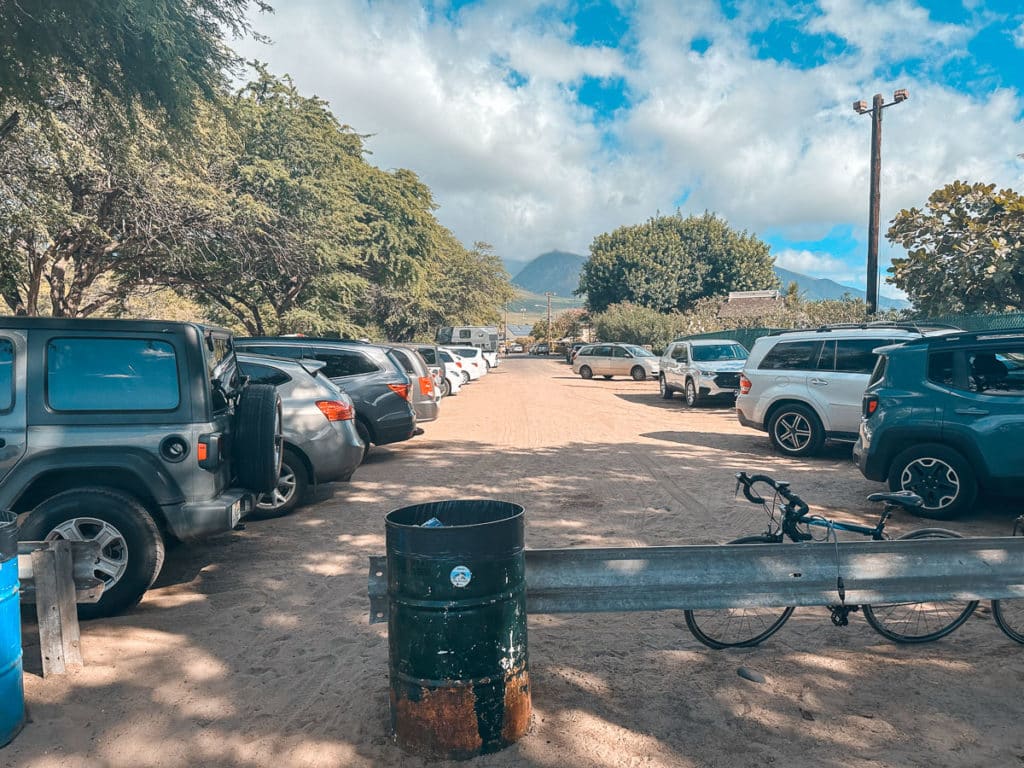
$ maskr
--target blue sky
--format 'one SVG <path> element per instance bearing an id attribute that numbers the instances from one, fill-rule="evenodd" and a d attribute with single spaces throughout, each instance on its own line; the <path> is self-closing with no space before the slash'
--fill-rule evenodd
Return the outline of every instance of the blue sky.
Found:
<path id="1" fill-rule="evenodd" d="M 853 113 L 851 102 L 907 87 L 911 100 L 885 111 L 883 128 L 882 228 L 902 208 L 923 205 L 931 191 L 955 179 L 1024 187 L 1024 3 L 1015 0 L 951 2 L 906 0 L 789 2 L 773 0 L 580 0 L 567 2 L 458 0 L 293 0 L 255 23 L 273 42 L 272 46 L 244 40 L 238 47 L 246 56 L 268 62 L 274 71 L 293 75 L 301 89 L 328 99 L 341 120 L 369 137 L 370 161 L 386 168 L 406 167 L 418 173 L 435 192 L 439 219 L 467 244 L 483 239 L 506 259 L 525 260 L 552 248 L 586 253 L 595 235 L 663 213 L 712 211 L 767 240 L 782 267 L 863 287 L 866 246 L 870 121 Z M 895 253 L 882 238 L 882 268 Z"/>

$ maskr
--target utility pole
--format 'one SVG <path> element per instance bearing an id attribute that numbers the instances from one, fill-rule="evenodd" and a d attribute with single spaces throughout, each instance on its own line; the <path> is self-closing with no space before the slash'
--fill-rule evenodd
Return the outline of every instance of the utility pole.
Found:
<path id="1" fill-rule="evenodd" d="M 547 322 L 546 331 L 547 341 L 550 354 L 551 340 L 551 298 L 555 293 L 548 291 L 545 294 L 547 301 Z"/>
<path id="2" fill-rule="evenodd" d="M 872 123 L 870 167 L 869 210 L 867 268 L 867 284 L 866 288 L 868 311 L 870 315 L 876 314 L 878 307 L 878 257 L 879 235 L 880 200 L 881 145 L 882 109 L 909 99 L 909 92 L 905 89 L 900 89 L 894 92 L 894 101 L 888 104 L 884 104 L 884 97 L 880 94 L 875 94 L 870 109 L 864 99 L 853 103 L 853 109 L 860 114 L 871 113 Z"/>

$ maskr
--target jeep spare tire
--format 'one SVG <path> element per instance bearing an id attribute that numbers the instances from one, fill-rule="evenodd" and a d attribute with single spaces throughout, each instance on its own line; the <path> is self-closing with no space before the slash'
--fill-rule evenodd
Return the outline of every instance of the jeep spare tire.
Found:
<path id="1" fill-rule="evenodd" d="M 243 390 L 236 405 L 234 429 L 232 439 L 232 457 L 236 481 L 242 487 L 257 493 L 270 493 L 276 488 L 283 457 L 282 414 L 281 399 L 273 385 L 250 385 Z"/>

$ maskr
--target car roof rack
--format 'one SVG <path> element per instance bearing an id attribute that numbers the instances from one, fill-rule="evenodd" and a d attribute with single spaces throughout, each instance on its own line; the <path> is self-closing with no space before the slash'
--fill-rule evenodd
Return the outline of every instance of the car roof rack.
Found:
<path id="1" fill-rule="evenodd" d="M 1018 326 L 1009 328 L 998 329 L 964 330 L 957 332 L 909 340 L 904 343 L 913 344 L 939 342 L 954 343 L 962 341 L 994 341 L 1003 339 L 1012 340 L 1024 340 L 1024 326 Z"/>
<path id="2" fill-rule="evenodd" d="M 789 333 L 810 332 L 830 332 L 838 330 L 852 330 L 899 329 L 915 331 L 922 334 L 928 331 L 962 331 L 963 329 L 958 326 L 942 323 L 923 321 L 870 321 L 858 323 L 841 323 L 827 324 L 815 327 L 773 330 L 769 335 L 780 335 Z"/>

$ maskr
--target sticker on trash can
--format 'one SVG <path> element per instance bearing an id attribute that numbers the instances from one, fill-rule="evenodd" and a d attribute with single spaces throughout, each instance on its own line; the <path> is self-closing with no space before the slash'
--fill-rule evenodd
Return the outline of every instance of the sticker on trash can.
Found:
<path id="1" fill-rule="evenodd" d="M 455 566 L 450 573 L 450 580 L 453 586 L 460 588 L 466 587 L 470 582 L 472 578 L 472 574 L 469 568 L 463 565 Z"/>

